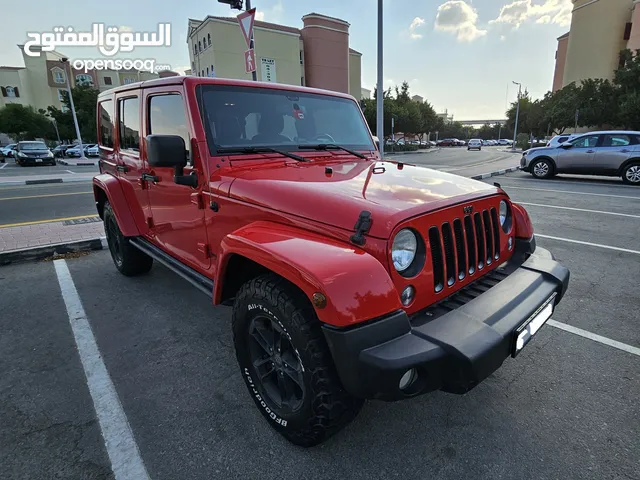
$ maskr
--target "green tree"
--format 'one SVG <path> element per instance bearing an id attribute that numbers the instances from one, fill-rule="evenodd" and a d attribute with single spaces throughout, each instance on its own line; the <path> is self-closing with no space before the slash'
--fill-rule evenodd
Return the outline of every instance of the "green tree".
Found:
<path id="1" fill-rule="evenodd" d="M 94 143 L 97 141 L 96 121 L 96 111 L 97 99 L 99 92 L 96 88 L 89 86 L 79 85 L 71 89 L 79 127 L 83 142 Z M 48 107 L 47 115 L 56 119 L 60 132 L 61 138 L 72 139 L 76 138 L 75 128 L 71 112 L 71 104 L 67 92 L 63 92 L 63 97 L 62 102 L 65 107 L 64 111 L 55 107 Z"/>
<path id="2" fill-rule="evenodd" d="M 37 138 L 43 138 L 46 140 L 52 140 L 56 138 L 55 131 L 51 122 L 44 114 L 35 111 L 32 107 L 19 104 L 9 104 L 0 110 L 0 131 L 4 132 L 19 141 L 24 140 L 29 140 Z"/>

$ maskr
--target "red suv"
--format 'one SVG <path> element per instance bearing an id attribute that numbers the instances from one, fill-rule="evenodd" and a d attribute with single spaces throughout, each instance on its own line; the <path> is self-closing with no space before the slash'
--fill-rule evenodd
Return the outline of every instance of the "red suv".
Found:
<path id="1" fill-rule="evenodd" d="M 185 76 L 129 84 L 100 94 L 97 107 L 101 174 L 94 178 L 95 199 L 115 266 L 124 275 L 144 274 L 158 261 L 210 297 L 214 305 L 233 305 L 232 327 L 239 368 L 253 400 L 271 425 L 292 442 L 307 447 L 321 442 L 353 420 L 365 399 L 399 400 L 436 390 L 464 394 L 496 370 L 507 357 L 517 355 L 549 317 L 568 287 L 569 272 L 545 250 L 536 248 L 532 225 L 525 209 L 512 202 L 500 187 L 398 162 L 382 161 L 358 104 L 351 95 L 286 85 Z"/>

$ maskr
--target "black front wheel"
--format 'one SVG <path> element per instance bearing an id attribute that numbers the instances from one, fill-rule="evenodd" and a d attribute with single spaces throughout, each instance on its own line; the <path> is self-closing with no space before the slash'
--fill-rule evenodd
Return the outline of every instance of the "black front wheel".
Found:
<path id="1" fill-rule="evenodd" d="M 291 284 L 273 273 L 254 278 L 242 287 L 235 300 L 233 312 L 233 330 L 236 353 L 242 376 L 255 403 L 262 414 L 274 428 L 292 443 L 307 447 L 319 444 L 343 428 L 355 418 L 363 403 L 346 392 L 339 379 L 330 353 L 321 330 L 319 321 L 308 299 Z"/>
<path id="2" fill-rule="evenodd" d="M 554 174 L 553 166 L 547 159 L 543 159 L 533 161 L 530 167 L 530 171 L 532 175 L 536 178 L 543 179 L 551 178 Z"/>

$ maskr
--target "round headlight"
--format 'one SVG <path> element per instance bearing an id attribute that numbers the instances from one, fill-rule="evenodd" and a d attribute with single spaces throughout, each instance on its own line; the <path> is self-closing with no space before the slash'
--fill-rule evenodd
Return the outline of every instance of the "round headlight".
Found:
<path id="1" fill-rule="evenodd" d="M 511 210 L 508 204 L 505 200 L 501 200 L 499 206 L 499 216 L 500 224 L 504 232 L 507 233 L 511 230 Z"/>
<path id="2" fill-rule="evenodd" d="M 406 270 L 412 263 L 416 255 L 418 243 L 416 236 L 410 229 L 402 229 L 395 237 L 392 246 L 392 259 L 395 269 L 399 272 Z"/>

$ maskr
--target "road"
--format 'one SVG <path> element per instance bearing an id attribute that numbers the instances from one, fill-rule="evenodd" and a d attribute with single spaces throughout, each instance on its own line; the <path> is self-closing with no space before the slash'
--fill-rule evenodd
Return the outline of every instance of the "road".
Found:
<path id="1" fill-rule="evenodd" d="M 114 478 L 101 430 L 135 442 L 135 448 L 123 449 L 115 458 L 116 467 L 143 465 L 151 479 L 390 479 L 562 479 L 567 480 L 638 479 L 640 417 L 636 401 L 640 395 L 640 331 L 637 326 L 640 303 L 635 287 L 639 271 L 640 189 L 621 185 L 617 179 L 597 180 L 567 176 L 541 181 L 519 172 L 497 177 L 508 194 L 526 206 L 534 222 L 538 245 L 549 250 L 571 270 L 570 288 L 552 319 L 516 359 L 507 359 L 501 369 L 465 396 L 435 393 L 396 403 L 368 402 L 351 426 L 321 446 L 307 451 L 293 446 L 276 434 L 257 411 L 240 377 L 232 344 L 229 308 L 213 308 L 207 298 L 158 263 L 148 275 L 131 279 L 118 274 L 107 251 L 59 261 L 11 265 L 0 268 L 3 313 L 0 317 L 0 426 L 0 450 L 3 478 Z M 91 392 L 104 386 L 112 381 L 115 407 L 120 406 L 127 428 L 116 418 L 97 418 Z M 88 367 L 97 375 L 87 382 L 78 348 L 88 346 L 86 329 L 77 334 L 78 324 L 86 320 L 99 353 Z M 55 271 L 68 265 L 70 278 Z M 98 374 L 102 364 L 107 378 Z"/>

